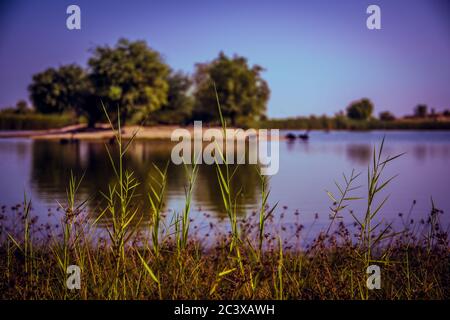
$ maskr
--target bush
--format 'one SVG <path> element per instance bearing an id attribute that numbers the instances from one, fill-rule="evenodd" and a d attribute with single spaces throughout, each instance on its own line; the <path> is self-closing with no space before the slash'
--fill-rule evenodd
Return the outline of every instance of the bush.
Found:
<path id="1" fill-rule="evenodd" d="M 391 121 L 395 120 L 395 116 L 390 112 L 388 111 L 384 111 L 379 114 L 379 119 L 382 121 Z"/>
<path id="2" fill-rule="evenodd" d="M 365 98 L 358 101 L 352 102 L 347 108 L 347 115 L 350 119 L 361 120 L 366 120 L 370 118 L 372 114 L 374 108 L 373 104 L 369 99 Z"/>
<path id="3" fill-rule="evenodd" d="M 23 114 L 1 113 L 0 116 L 0 130 L 42 130 L 56 128 L 60 128 L 69 125 L 78 123 L 78 119 L 69 114 L 57 115 L 29 114 Z"/>
<path id="4" fill-rule="evenodd" d="M 414 110 L 414 116 L 420 118 L 425 118 L 428 114 L 428 109 L 427 105 L 421 104 L 420 104 L 416 106 Z"/>

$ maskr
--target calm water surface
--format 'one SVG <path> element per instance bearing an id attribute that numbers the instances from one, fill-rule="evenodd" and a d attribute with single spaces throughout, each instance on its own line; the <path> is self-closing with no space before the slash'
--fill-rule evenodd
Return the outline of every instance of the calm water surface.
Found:
<path id="1" fill-rule="evenodd" d="M 391 155 L 406 152 L 404 156 L 393 162 L 386 170 L 386 177 L 399 174 L 384 194 L 390 194 L 390 198 L 379 216 L 386 221 L 399 220 L 399 213 L 414 219 L 425 217 L 430 212 L 432 196 L 437 207 L 443 210 L 442 220 L 447 225 L 450 221 L 450 132 L 311 132 L 309 141 L 280 141 L 280 171 L 270 179 L 271 194 L 269 200 L 270 204 L 280 201 L 275 213 L 277 217 L 283 216 L 283 223 L 288 225 L 299 221 L 311 230 L 318 230 L 328 225 L 331 202 L 324 190 L 328 190 L 338 193 L 333 180 L 343 181 L 342 173 L 350 174 L 353 169 L 363 173 L 356 183 L 364 186 L 355 192 L 353 196 L 364 196 L 366 191 L 367 170 L 373 147 L 386 135 L 385 153 Z M 85 176 L 79 192 L 79 199 L 91 198 L 91 211 L 100 200 L 99 190 L 106 190 L 107 184 L 114 179 L 103 143 L 95 142 L 81 142 L 77 144 L 65 145 L 55 142 L 24 139 L 0 139 L 0 205 L 11 206 L 22 202 L 24 190 L 32 199 L 34 211 L 43 220 L 48 219 L 48 208 L 57 207 L 57 201 L 65 201 L 67 183 L 71 170 L 80 177 L 85 171 Z M 220 222 L 224 215 L 220 200 L 220 193 L 214 166 L 201 165 L 193 198 L 193 216 L 201 215 L 201 223 Z M 162 167 L 170 157 L 171 144 L 167 142 L 136 141 L 130 151 L 126 165 L 133 169 L 140 182 L 139 193 L 146 194 L 152 172 L 152 162 Z M 236 189 L 242 185 L 242 193 L 238 200 L 238 211 L 241 216 L 248 215 L 259 208 L 260 198 L 259 178 L 254 166 L 244 165 L 238 169 L 234 180 Z M 182 166 L 169 165 L 165 212 L 181 212 L 184 202 L 185 173 Z M 365 200 L 352 202 L 351 207 L 358 216 L 364 212 Z M 353 220 L 348 212 L 343 212 L 343 221 L 349 223 Z M 144 210 L 148 205 L 144 200 L 140 204 Z M 416 203 L 411 212 L 412 201 Z"/>

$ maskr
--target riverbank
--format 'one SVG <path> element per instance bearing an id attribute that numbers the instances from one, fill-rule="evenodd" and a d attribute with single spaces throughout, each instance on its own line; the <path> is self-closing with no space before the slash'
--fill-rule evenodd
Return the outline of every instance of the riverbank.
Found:
<path id="1" fill-rule="evenodd" d="M 288 130 L 342 130 L 359 131 L 382 130 L 450 130 L 450 117 L 432 118 L 404 118 L 387 121 L 380 120 L 375 118 L 367 120 L 355 120 L 342 116 L 329 117 L 325 116 L 311 116 L 309 117 L 302 117 L 278 119 L 270 119 L 262 121 L 257 125 L 262 128 L 274 128 Z"/>
<path id="2" fill-rule="evenodd" d="M 0 138 L 28 138 L 40 140 L 108 140 L 114 137 L 114 131 L 110 129 L 108 125 L 100 124 L 93 128 L 89 128 L 84 124 L 78 124 L 57 129 L 43 130 L 11 131 L 0 131 Z M 170 139 L 171 134 L 174 129 L 179 128 L 176 126 L 158 126 L 148 127 L 128 126 L 123 128 L 122 132 L 125 139 L 132 137 L 135 132 L 137 132 L 136 138 L 149 139 Z"/>
<path id="3" fill-rule="evenodd" d="M 439 122 L 439 125 L 424 122 L 410 121 L 400 121 L 393 123 L 386 123 L 383 125 L 362 123 L 353 125 L 330 129 L 326 126 L 309 126 L 302 122 L 282 120 L 270 120 L 272 121 L 261 122 L 260 128 L 285 130 L 287 132 L 280 134 L 280 139 L 290 139 L 289 130 L 294 130 L 308 131 L 312 130 L 323 131 L 376 131 L 380 130 L 391 131 L 445 131 L 450 130 L 450 122 Z M 108 124 L 98 124 L 94 129 L 87 128 L 86 124 L 76 124 L 60 128 L 43 130 L 16 130 L 0 131 L 0 139 L 5 138 L 28 138 L 36 140 L 58 140 L 63 142 L 91 140 L 107 141 L 114 137 L 114 131 L 110 129 Z M 186 135 L 193 138 L 194 126 L 187 126 L 183 127 L 171 125 L 141 126 L 132 125 L 122 128 L 122 134 L 124 139 L 130 139 L 134 134 L 136 139 L 151 140 L 170 140 L 174 130 L 179 129 L 187 130 Z M 227 134 L 230 137 L 234 134 L 231 127 Z M 205 127 L 202 129 L 215 128 L 221 130 L 219 127 Z"/>
<path id="4" fill-rule="evenodd" d="M 0 131 L 0 138 L 29 138 L 37 140 L 58 140 L 63 142 L 91 140 L 107 141 L 113 138 L 115 133 L 107 124 L 99 124 L 94 128 L 89 128 L 84 124 L 77 124 L 58 129 L 45 130 L 13 131 Z M 191 138 L 194 136 L 194 126 L 188 126 L 184 127 L 167 125 L 151 126 L 140 126 L 133 125 L 122 128 L 122 135 L 123 139 L 131 139 L 134 135 L 136 139 L 153 140 L 171 140 L 172 133 L 178 129 L 186 130 L 181 135 Z M 233 137 L 235 128 L 227 128 L 227 137 Z M 213 128 L 221 131 L 221 127 L 210 127 L 204 126 L 202 130 Z M 235 137 L 239 140 L 239 135 Z"/>

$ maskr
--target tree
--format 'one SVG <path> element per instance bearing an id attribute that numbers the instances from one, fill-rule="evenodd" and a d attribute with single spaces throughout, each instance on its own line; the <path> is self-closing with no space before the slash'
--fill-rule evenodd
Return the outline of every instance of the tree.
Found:
<path id="1" fill-rule="evenodd" d="M 180 72 L 170 73 L 167 81 L 169 85 L 167 101 L 160 109 L 154 112 L 152 119 L 160 123 L 167 124 L 185 124 L 191 119 L 193 106 L 194 102 L 193 97 L 188 93 L 192 86 L 192 80 L 186 75 Z"/>
<path id="2" fill-rule="evenodd" d="M 167 78 L 169 72 L 169 68 L 163 61 L 159 53 L 148 47 L 146 41 L 136 41 L 132 42 L 125 39 L 120 39 L 114 47 L 104 46 L 99 46 L 94 49 L 93 56 L 89 59 L 88 63 L 90 70 L 90 78 L 97 94 L 98 98 L 102 100 L 109 110 L 115 112 L 119 106 L 121 117 L 124 121 L 133 114 L 136 118 L 144 118 L 150 113 L 158 109 L 167 102 L 168 85 Z"/>
<path id="3" fill-rule="evenodd" d="M 367 98 L 363 98 L 363 99 L 356 101 L 352 102 L 347 108 L 347 117 L 352 119 L 359 120 L 366 120 L 370 118 L 373 112 L 374 107 L 372 102 L 368 99 Z"/>
<path id="4" fill-rule="evenodd" d="M 33 112 L 33 110 L 29 108 L 27 102 L 24 100 L 18 100 L 15 107 L 7 107 L 0 110 L 0 113 L 5 114 L 27 114 Z"/>
<path id="5" fill-rule="evenodd" d="M 420 104 L 416 106 L 414 110 L 414 115 L 415 117 L 424 118 L 428 115 L 428 109 L 427 105 L 423 104 Z"/>
<path id="6" fill-rule="evenodd" d="M 20 114 L 25 114 L 29 112 L 30 112 L 30 110 L 26 101 L 24 100 L 19 100 L 16 104 L 16 108 L 15 108 L 17 113 Z"/>
<path id="7" fill-rule="evenodd" d="M 33 75 L 32 82 L 28 88 L 30 94 L 30 98 L 34 106 L 37 111 L 45 114 L 52 113 L 61 113 L 70 109 L 75 109 L 83 102 L 85 91 L 88 85 L 86 74 L 82 68 L 74 64 L 62 66 L 57 69 L 53 68 L 49 68 L 42 72 Z"/>
<path id="8" fill-rule="evenodd" d="M 379 119 L 383 121 L 391 121 L 395 120 L 395 116 L 390 112 L 388 111 L 384 111 L 379 114 Z"/>
<path id="9" fill-rule="evenodd" d="M 194 117 L 206 120 L 218 119 L 217 104 L 213 83 L 215 83 L 223 115 L 225 118 L 230 120 L 232 125 L 235 125 L 237 117 L 249 117 L 258 118 L 265 114 L 270 92 L 267 82 L 261 76 L 263 68 L 257 65 L 250 67 L 247 62 L 246 58 L 236 55 L 229 59 L 222 51 L 217 58 L 209 63 L 197 64 L 194 77 L 196 102 L 194 108 Z"/>

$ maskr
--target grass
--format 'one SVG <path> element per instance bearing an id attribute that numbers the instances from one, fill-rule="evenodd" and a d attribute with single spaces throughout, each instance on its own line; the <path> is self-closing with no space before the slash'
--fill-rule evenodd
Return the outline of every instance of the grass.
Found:
<path id="1" fill-rule="evenodd" d="M 450 121 L 448 118 L 445 120 L 440 120 L 427 118 L 421 119 L 398 119 L 391 121 L 383 121 L 378 119 L 362 120 L 353 120 L 340 115 L 332 117 L 322 116 L 298 117 L 294 118 L 262 120 L 258 123 L 254 123 L 259 127 L 264 128 L 272 128 L 296 130 L 354 130 L 358 131 L 371 130 L 450 130 Z"/>
<path id="2" fill-rule="evenodd" d="M 431 118 L 415 119 L 398 119 L 390 121 L 383 121 L 375 118 L 365 121 L 353 120 L 341 115 L 331 117 L 327 116 L 316 116 L 261 120 L 260 121 L 252 120 L 246 118 L 238 119 L 236 125 L 243 128 L 267 128 L 291 130 L 450 130 L 450 117 L 444 120 L 440 120 Z M 85 121 L 83 118 L 79 119 L 70 114 L 57 115 L 59 114 L 48 115 L 36 113 L 23 114 L 3 113 L 0 112 L 0 130 L 42 130 L 59 128 Z M 150 124 L 157 125 L 157 121 Z M 161 124 L 167 124 L 164 120 Z"/>
<path id="3" fill-rule="evenodd" d="M 366 252 L 350 240 L 349 230 L 340 226 L 327 236 L 321 235 L 304 251 L 287 249 L 280 238 L 266 242 L 267 248 L 258 260 L 254 256 L 254 250 L 248 243 L 239 246 L 244 273 L 240 272 L 234 256 L 229 250 L 230 238 L 225 234 L 218 240 L 219 244 L 211 248 L 205 248 L 198 239 L 191 239 L 188 247 L 179 253 L 176 245 L 166 237 L 162 241 L 158 257 L 146 246 L 127 246 L 125 250 L 125 282 L 116 269 L 117 257 L 110 244 L 77 239 L 79 250 L 71 246 L 69 252 L 69 263 L 79 265 L 82 271 L 81 289 L 68 291 L 63 284 L 66 278 L 62 278 L 58 268 L 58 260 L 52 251 L 53 244 L 35 239 L 35 244 L 27 256 L 11 241 L 4 241 L 1 249 L 0 276 L 1 299 L 223 299 L 449 299 L 449 271 L 448 245 L 440 230 L 431 239 L 417 238 L 408 233 L 392 239 L 389 245 L 374 247 L 373 260 L 383 257 L 381 290 L 366 290 L 366 266 L 362 258 Z M 422 227 L 425 235 L 432 226 L 426 222 Z M 132 239 L 138 243 L 145 242 L 147 237 Z M 17 239 L 22 248 L 22 239 Z"/>
<path id="4" fill-rule="evenodd" d="M 387 198 L 379 199 L 381 191 L 386 189 L 394 177 L 385 178 L 383 174 L 385 167 L 399 156 L 385 157 L 383 153 L 384 139 L 378 149 L 373 149 L 373 157 L 367 171 L 367 208 L 362 217 L 348 210 L 356 197 L 352 196 L 361 175 L 353 172 L 349 176 L 343 175 L 344 183 L 336 183 L 336 192 L 327 191 L 332 202 L 329 227 L 318 235 L 314 240 L 296 247 L 288 246 L 283 234 L 267 227 L 274 224 L 277 206 L 268 206 L 269 185 L 267 177 L 260 175 L 261 209 L 244 218 L 239 218 L 236 211 L 236 200 L 240 191 L 233 192 L 232 185 L 235 169 L 228 165 L 222 153 L 216 155 L 216 170 L 223 207 L 228 217 L 229 231 L 210 226 L 210 233 L 215 235 L 212 243 L 194 233 L 190 233 L 192 193 L 196 182 L 198 165 L 186 166 L 185 204 L 181 212 L 173 212 L 170 216 L 162 212 L 167 180 L 167 168 L 153 167 L 152 183 L 148 188 L 148 194 L 136 194 L 136 188 L 139 184 L 132 172 L 127 170 L 124 157 L 133 139 L 126 141 L 122 140 L 120 118 L 117 124 L 109 123 L 116 133 L 114 154 L 105 144 L 115 177 L 97 210 L 88 213 L 85 206 L 88 200 L 76 198 L 78 187 L 83 183 L 82 178 L 71 177 L 67 191 L 67 204 L 60 204 L 61 220 L 56 226 L 40 224 L 32 214 L 31 202 L 25 197 L 23 203 L 10 209 L 2 208 L 0 231 L 0 298 L 5 299 L 390 299 L 448 299 L 450 295 L 450 262 L 448 234 L 440 224 L 440 212 L 431 201 L 431 210 L 427 220 L 418 222 L 406 221 L 401 230 L 377 222 Z M 373 264 L 380 265 L 382 272 L 382 285 L 380 290 L 370 290 L 366 287 L 367 267 Z M 81 290 L 68 290 L 65 285 L 67 266 L 76 264 L 81 268 Z M 339 218 L 344 214 L 350 214 L 354 219 L 354 227 L 347 227 Z M 150 202 L 150 213 L 142 212 L 138 204 L 142 198 Z M 301 239 L 302 225 L 297 224 L 294 237 Z M 105 219 L 111 222 L 104 226 L 99 223 Z M 226 130 L 226 124 L 221 116 L 222 128 Z M 144 214 L 151 217 L 148 221 L 144 219 Z"/>
<path id="5" fill-rule="evenodd" d="M 78 119 L 70 115 L 62 114 L 64 115 L 47 115 L 35 113 L 27 114 L 18 114 L 0 113 L 0 130 L 44 130 L 48 129 L 61 128 L 70 125 L 78 123 Z"/>

